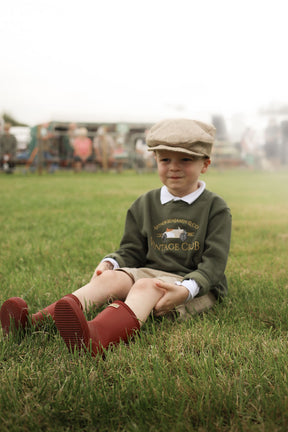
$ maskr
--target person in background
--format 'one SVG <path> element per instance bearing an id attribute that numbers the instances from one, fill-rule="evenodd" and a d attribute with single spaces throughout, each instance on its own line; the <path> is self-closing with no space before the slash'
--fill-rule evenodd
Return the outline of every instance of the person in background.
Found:
<path id="1" fill-rule="evenodd" d="M 124 233 L 118 250 L 105 256 L 97 266 L 91 280 L 87 284 L 44 309 L 29 317 L 27 304 L 23 299 L 16 297 L 6 300 L 1 307 L 0 316 L 4 333 L 8 335 L 12 321 L 17 328 L 23 328 L 30 322 L 37 324 L 48 315 L 54 318 L 56 326 L 69 350 L 89 351 L 92 355 L 103 354 L 110 344 L 116 345 L 122 340 L 127 342 L 129 338 L 138 332 L 152 312 L 157 316 L 165 316 L 172 311 L 184 319 L 212 308 L 227 294 L 228 286 L 225 271 L 229 251 L 231 234 L 231 213 L 225 201 L 218 195 L 206 189 L 205 182 L 198 177 L 206 173 L 211 162 L 210 158 L 215 135 L 215 127 L 199 121 L 187 119 L 169 119 L 158 123 L 151 128 L 147 136 L 147 143 L 149 150 L 155 153 L 159 177 L 163 186 L 147 192 L 138 198 L 128 209 Z M 108 301 L 112 302 L 91 321 L 87 321 L 84 312 L 93 305 L 100 306 Z"/>
<path id="2" fill-rule="evenodd" d="M 30 154 L 26 164 L 26 169 L 29 170 L 34 163 L 36 165 L 38 174 L 42 175 L 44 167 L 48 172 L 53 172 L 52 166 L 57 152 L 53 147 L 54 134 L 51 129 L 51 123 L 44 123 L 34 126 L 31 130 L 31 138 L 29 146 L 29 150 Z"/>
<path id="3" fill-rule="evenodd" d="M 75 136 L 76 138 L 77 124 L 75 123 L 70 123 L 68 127 L 68 130 L 66 135 L 64 135 L 61 143 L 60 150 L 60 156 L 62 165 L 66 167 L 71 165 L 73 161 L 74 144 Z"/>
<path id="4" fill-rule="evenodd" d="M 96 164 L 97 162 L 105 173 L 111 168 L 112 168 L 115 162 L 114 154 L 115 148 L 115 144 L 114 140 L 111 135 L 107 133 L 107 130 L 105 126 L 101 126 L 98 130 L 96 135 L 94 139 L 93 145 L 95 156 Z"/>
<path id="5" fill-rule="evenodd" d="M 39 125 L 38 129 L 37 138 L 37 143 L 38 151 L 36 161 L 37 159 L 37 169 L 39 174 L 43 174 L 42 173 L 44 166 L 48 173 L 49 172 L 53 172 L 54 168 L 53 167 L 53 162 L 56 155 L 56 151 L 53 147 L 53 141 L 54 135 L 50 128 L 50 123 L 44 123 Z"/>
<path id="6" fill-rule="evenodd" d="M 139 174 L 143 171 L 152 172 L 156 168 L 155 159 L 154 157 L 153 159 L 153 154 L 150 152 L 145 140 L 145 137 L 148 131 L 146 130 L 145 132 L 145 136 L 138 137 L 135 143 L 135 155 L 136 169 Z"/>
<path id="7" fill-rule="evenodd" d="M 17 141 L 14 135 L 10 133 L 11 123 L 4 123 L 4 133 L 0 137 L 0 160 L 1 166 L 5 173 L 9 174 L 13 173 L 15 166 L 17 146 Z"/>
<path id="8" fill-rule="evenodd" d="M 73 143 L 74 151 L 73 153 L 74 167 L 75 172 L 79 172 L 85 167 L 86 163 L 92 161 L 92 140 L 87 136 L 88 132 L 86 127 L 82 127 L 76 130 L 76 136 Z"/>

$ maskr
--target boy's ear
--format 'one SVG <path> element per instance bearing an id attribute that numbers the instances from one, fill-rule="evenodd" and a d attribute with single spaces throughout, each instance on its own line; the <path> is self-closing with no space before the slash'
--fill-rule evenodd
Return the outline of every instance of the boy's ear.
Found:
<path id="1" fill-rule="evenodd" d="M 211 163 L 211 159 L 204 159 L 203 164 L 203 166 L 201 172 L 202 174 L 206 172 L 208 168 Z"/>

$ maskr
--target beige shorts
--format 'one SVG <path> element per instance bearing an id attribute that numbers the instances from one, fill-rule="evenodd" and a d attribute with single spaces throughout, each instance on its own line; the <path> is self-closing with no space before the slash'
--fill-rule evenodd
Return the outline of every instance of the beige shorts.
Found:
<path id="1" fill-rule="evenodd" d="M 211 291 L 209 293 L 199 297 L 196 297 L 184 304 L 176 307 L 176 311 L 179 313 L 179 317 L 182 321 L 190 317 L 189 316 L 202 313 L 212 308 L 217 302 L 215 295 Z M 138 279 L 147 278 L 156 278 L 168 283 L 172 283 L 173 284 L 177 281 L 182 281 L 183 277 L 170 273 L 161 271 L 148 268 L 128 268 L 125 267 L 117 269 L 119 271 L 123 271 L 129 275 L 135 283 Z"/>

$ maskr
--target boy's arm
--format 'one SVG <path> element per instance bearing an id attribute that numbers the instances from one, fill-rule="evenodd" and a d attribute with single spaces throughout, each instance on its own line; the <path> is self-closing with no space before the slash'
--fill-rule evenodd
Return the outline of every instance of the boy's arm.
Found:
<path id="1" fill-rule="evenodd" d="M 147 247 L 147 240 L 146 236 L 142 233 L 140 228 L 141 224 L 140 219 L 141 216 L 137 217 L 135 213 L 129 208 L 126 218 L 124 234 L 121 241 L 119 249 L 113 253 L 106 255 L 104 259 L 112 258 L 116 261 L 120 267 L 141 267 L 145 266 L 146 261 Z"/>
<path id="2" fill-rule="evenodd" d="M 213 214 L 209 220 L 202 259 L 198 265 L 196 270 L 185 275 L 184 280 L 192 279 L 199 285 L 199 294 L 203 295 L 209 292 L 214 287 L 223 282 L 225 270 L 229 252 L 231 236 L 231 214 L 229 208 L 225 208 Z"/>
<path id="3" fill-rule="evenodd" d="M 141 234 L 139 227 L 139 219 L 133 213 L 131 209 L 129 209 L 126 216 L 125 230 L 118 250 L 104 257 L 102 261 L 98 265 L 95 270 L 92 279 L 98 276 L 107 270 L 113 270 L 120 267 L 139 267 L 145 265 L 146 259 L 147 242 L 146 237 Z"/>
<path id="4" fill-rule="evenodd" d="M 100 275 L 105 271 L 108 270 L 112 270 L 115 268 L 119 267 L 116 262 L 116 265 L 111 262 L 111 260 L 102 260 L 98 265 L 95 270 L 91 279 L 91 280 Z"/>

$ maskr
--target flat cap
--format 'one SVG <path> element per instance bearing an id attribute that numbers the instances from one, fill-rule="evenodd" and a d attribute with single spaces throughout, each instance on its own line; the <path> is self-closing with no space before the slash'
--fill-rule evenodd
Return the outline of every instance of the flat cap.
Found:
<path id="1" fill-rule="evenodd" d="M 165 150 L 176 151 L 202 157 L 210 157 L 215 136 L 216 130 L 214 126 L 197 120 L 187 119 L 166 119 L 152 126 L 146 137 L 146 142 L 150 151 L 161 150 Z"/>

